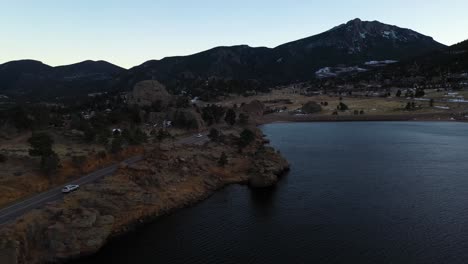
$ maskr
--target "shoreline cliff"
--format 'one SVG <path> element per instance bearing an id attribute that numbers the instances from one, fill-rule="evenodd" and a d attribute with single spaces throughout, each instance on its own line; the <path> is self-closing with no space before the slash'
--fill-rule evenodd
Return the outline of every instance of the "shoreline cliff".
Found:
<path id="1" fill-rule="evenodd" d="M 0 229 L 0 264 L 32 264 L 56 262 L 62 262 L 94 254 L 112 238 L 131 231 L 139 225 L 153 220 L 158 217 L 194 204 L 207 198 L 215 192 L 231 184 L 247 184 L 255 189 L 275 185 L 281 175 L 289 169 L 289 163 L 276 151 L 267 145 L 259 128 L 251 128 L 255 135 L 255 139 L 241 151 L 237 145 L 239 129 L 231 129 L 221 142 L 210 142 L 202 146 L 181 146 L 171 145 L 147 151 L 144 161 L 129 166 L 123 165 L 115 174 L 95 183 L 84 186 L 80 191 L 66 196 L 64 200 L 49 204 L 45 207 L 28 213 L 9 226 Z M 223 166 L 219 161 L 224 152 L 228 163 Z"/>

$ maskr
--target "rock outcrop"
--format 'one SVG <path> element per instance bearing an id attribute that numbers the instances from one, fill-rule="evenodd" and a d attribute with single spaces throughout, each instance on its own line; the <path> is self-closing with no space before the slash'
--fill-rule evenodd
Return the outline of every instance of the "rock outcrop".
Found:
<path id="1" fill-rule="evenodd" d="M 253 170 L 250 174 L 249 185 L 254 188 L 264 188 L 271 187 L 277 183 L 280 177 L 289 167 L 288 162 L 271 147 L 265 147 L 260 150 L 255 156 L 253 160 L 254 165 Z"/>
<path id="2" fill-rule="evenodd" d="M 262 116 L 265 110 L 265 105 L 261 102 L 257 100 L 255 100 L 247 104 L 241 106 L 241 111 L 246 113 L 250 115 L 255 117 L 255 116 L 259 117 Z"/>
<path id="3" fill-rule="evenodd" d="M 172 99 L 172 96 L 167 92 L 166 87 L 157 81 L 153 80 L 145 80 L 147 81 L 142 81 L 136 84 L 133 89 L 131 93 L 128 94 L 128 103 L 132 105 L 135 104 L 141 106 L 150 106 L 154 104 L 158 104 L 158 107 L 163 108 L 167 107 Z"/>
<path id="4" fill-rule="evenodd" d="M 111 237 L 130 231 L 133 227 L 176 209 L 184 207 L 206 198 L 215 191 L 229 184 L 238 183 L 250 184 L 253 188 L 270 186 L 278 180 L 278 176 L 288 168 L 287 162 L 271 148 L 265 146 L 261 133 L 257 130 L 255 141 L 239 153 L 234 134 L 221 143 L 210 142 L 202 146 L 190 146 L 157 148 L 147 153 L 144 161 L 128 166 L 122 166 L 115 174 L 95 183 L 84 186 L 77 192 L 67 195 L 64 200 L 48 205 L 44 208 L 27 214 L 13 224 L 0 229 L 0 264 L 28 264 L 45 263 L 70 259 L 97 252 Z M 228 155 L 228 164 L 223 167 L 218 166 L 218 161 L 222 151 Z"/>

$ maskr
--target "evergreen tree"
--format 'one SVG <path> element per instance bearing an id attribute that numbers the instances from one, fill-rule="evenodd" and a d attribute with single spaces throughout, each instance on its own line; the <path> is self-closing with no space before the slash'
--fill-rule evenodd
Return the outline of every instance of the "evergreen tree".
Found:
<path id="1" fill-rule="evenodd" d="M 239 122 L 241 125 L 245 125 L 248 124 L 249 118 L 249 116 L 247 114 L 241 113 L 239 115 Z"/>
<path id="2" fill-rule="evenodd" d="M 3 163 L 7 161 L 7 156 L 3 154 L 0 153 L 0 163 Z"/>
<path id="3" fill-rule="evenodd" d="M 244 129 L 241 133 L 240 136 L 239 141 L 239 145 L 242 149 L 243 148 L 247 146 L 255 140 L 255 133 L 248 129 Z"/>
<path id="4" fill-rule="evenodd" d="M 41 170 L 48 175 L 49 175 L 57 170 L 58 166 L 59 166 L 60 160 L 58 156 L 55 152 L 52 152 L 50 155 L 41 157 Z"/>
<path id="5" fill-rule="evenodd" d="M 406 111 L 407 109 L 408 111 L 412 109 L 411 103 L 409 102 L 408 102 L 405 107 Z"/>
<path id="6" fill-rule="evenodd" d="M 231 126 L 233 126 L 235 124 L 236 120 L 236 114 L 234 110 L 233 109 L 229 109 L 226 113 L 225 119 L 226 123 L 230 125 Z"/>
<path id="7" fill-rule="evenodd" d="M 228 164 L 227 154 L 226 156 L 225 152 L 222 152 L 222 153 L 218 161 L 218 165 L 222 167 L 223 167 L 227 164 Z"/>
<path id="8" fill-rule="evenodd" d="M 342 102 L 341 101 L 337 107 L 337 109 L 341 111 L 345 111 L 349 109 L 347 105 Z"/>
<path id="9" fill-rule="evenodd" d="M 93 142 L 95 140 L 96 136 L 96 132 L 93 128 L 89 126 L 84 132 L 84 140 L 89 143 Z"/>
<path id="10" fill-rule="evenodd" d="M 208 136 L 213 142 L 217 142 L 219 139 L 219 131 L 217 129 L 213 128 L 212 128 L 209 133 Z"/>
<path id="11" fill-rule="evenodd" d="M 109 138 L 113 135 L 112 134 L 109 129 L 105 128 L 103 129 L 101 129 L 97 134 L 97 142 L 102 145 L 105 146 L 107 146 L 109 142 Z"/>
<path id="12" fill-rule="evenodd" d="M 60 161 L 58 155 L 53 151 L 52 146 L 54 142 L 50 135 L 46 133 L 34 133 L 28 140 L 29 145 L 30 143 L 31 148 L 29 151 L 29 155 L 34 156 L 38 156 L 41 158 L 40 169 L 48 175 L 55 171 L 58 167 Z"/>
<path id="13" fill-rule="evenodd" d="M 424 89 L 420 88 L 416 89 L 416 92 L 414 96 L 417 97 L 423 97 L 425 96 L 425 92 Z"/>
<path id="14" fill-rule="evenodd" d="M 32 127 L 32 120 L 29 118 L 25 108 L 19 106 L 14 108 L 7 115 L 11 120 L 13 124 L 18 130 L 22 130 L 31 129 Z"/>
<path id="15" fill-rule="evenodd" d="M 165 139 L 170 137 L 171 136 L 166 130 L 160 129 L 159 129 L 155 137 L 155 141 L 160 143 L 159 144 L 159 146 L 161 142 Z"/>
<path id="16" fill-rule="evenodd" d="M 47 156 L 51 155 L 53 153 L 52 146 L 54 142 L 50 135 L 46 133 L 33 133 L 31 137 L 28 140 L 29 145 L 30 143 L 31 149 L 29 149 L 29 155 L 34 156 L 41 156 L 39 157 Z"/>
<path id="17" fill-rule="evenodd" d="M 121 136 L 115 136 L 112 141 L 111 146 L 111 150 L 110 148 L 111 153 L 116 154 L 120 152 L 123 148 L 123 140 Z"/>

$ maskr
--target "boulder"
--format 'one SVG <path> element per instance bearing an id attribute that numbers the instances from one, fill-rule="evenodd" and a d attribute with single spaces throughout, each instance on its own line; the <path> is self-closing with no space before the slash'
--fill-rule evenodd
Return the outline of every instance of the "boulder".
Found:
<path id="1" fill-rule="evenodd" d="M 265 108 L 265 105 L 261 102 L 257 100 L 255 100 L 251 102 L 242 106 L 241 107 L 241 111 L 242 111 L 250 115 L 251 116 L 262 116 L 264 112 Z"/>
<path id="2" fill-rule="evenodd" d="M 200 130 L 204 128 L 205 126 L 204 122 L 200 114 L 193 109 L 191 108 L 174 108 L 169 111 L 168 115 L 171 121 L 172 120 L 174 125 L 182 122 L 183 121 L 187 125 L 186 128 L 196 129 Z"/>
<path id="3" fill-rule="evenodd" d="M 138 83 L 134 86 L 133 90 L 128 96 L 128 104 L 135 104 L 141 106 L 150 106 L 154 104 L 159 104 L 160 108 L 162 109 L 168 106 L 171 100 L 172 100 L 172 96 L 167 92 L 166 87 L 157 81 L 153 80 L 143 81 Z"/>

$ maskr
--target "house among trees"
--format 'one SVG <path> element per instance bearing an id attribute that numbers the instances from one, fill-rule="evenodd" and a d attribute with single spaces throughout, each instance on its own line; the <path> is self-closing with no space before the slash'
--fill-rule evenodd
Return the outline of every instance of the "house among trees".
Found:
<path id="1" fill-rule="evenodd" d="M 112 134 L 115 135 L 121 135 L 122 133 L 122 129 L 118 128 L 114 128 L 113 130 L 112 128 Z"/>

